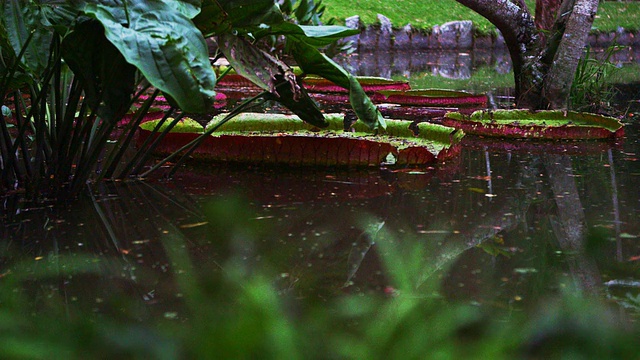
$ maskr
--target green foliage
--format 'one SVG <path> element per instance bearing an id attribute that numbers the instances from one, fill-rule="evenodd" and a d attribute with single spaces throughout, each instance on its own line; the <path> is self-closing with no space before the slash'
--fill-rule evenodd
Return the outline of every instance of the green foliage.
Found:
<path id="1" fill-rule="evenodd" d="M 204 1 L 201 10 L 199 1 L 166 0 L 150 2 L 82 1 L 59 4 L 3 0 L 0 42 L 2 49 L 0 95 L 2 99 L 3 119 L 0 129 L 0 147 L 2 151 L 2 191 L 26 189 L 31 199 L 77 193 L 89 179 L 121 178 L 140 171 L 152 149 L 144 149 L 124 169 L 119 164 L 154 97 L 141 106 L 119 138 L 113 136 L 117 123 L 131 107 L 134 90 L 146 91 L 146 87 L 138 86 L 145 81 L 165 95 L 173 106 L 187 112 L 206 112 L 210 110 L 216 78 L 209 61 L 204 35 L 218 35 L 220 47 L 236 70 L 257 83 L 266 91 L 232 111 L 227 121 L 247 107 L 250 102 L 266 98 L 280 101 L 307 122 L 320 127 L 327 125 L 317 105 L 309 97 L 289 66 L 258 47 L 256 42 L 265 36 L 284 35 L 304 53 L 321 54 L 317 49 L 355 32 L 343 27 L 309 27 L 286 22 L 277 4 L 271 0 L 249 1 L 244 0 Z M 304 64 L 309 71 L 339 79 L 341 85 L 349 88 L 357 115 L 372 129 L 384 124 L 379 113 L 360 86 L 349 83 L 349 74 L 332 62 L 324 62 L 321 70 L 316 70 L 313 63 Z M 299 14 L 318 14 L 319 7 L 302 7 Z M 184 160 L 200 140 L 184 148 Z M 179 121 L 169 122 L 169 129 Z"/>
<path id="2" fill-rule="evenodd" d="M 127 61 L 135 66 L 145 77 L 152 84 L 174 99 L 184 111 L 203 113 L 209 109 L 214 92 L 215 74 L 209 63 L 207 47 L 204 38 L 187 16 L 173 8 L 170 3 L 161 1 L 124 3 L 113 1 L 103 1 L 98 3 L 87 2 L 80 9 L 85 14 L 98 20 L 104 27 L 104 35 L 117 48 Z"/>
<path id="3" fill-rule="evenodd" d="M 291 45 L 293 54 L 303 71 L 323 77 L 349 90 L 349 96 L 350 102 L 357 117 L 368 125 L 371 129 L 384 128 L 386 127 L 384 119 L 380 112 L 365 93 L 361 86 L 354 76 L 343 69 L 332 60 L 308 44 L 300 41 L 295 42 Z"/>
<path id="4" fill-rule="evenodd" d="M 281 2 L 280 7 L 284 15 L 293 20 L 298 24 L 305 25 L 322 25 L 321 18 L 327 8 L 322 3 L 322 1 L 308 0 L 285 0 Z M 331 19 L 327 24 L 332 24 Z"/>
<path id="5" fill-rule="evenodd" d="M 349 90 L 351 104 L 358 118 L 373 129 L 384 128 L 384 120 L 378 110 L 352 75 L 317 49 L 329 45 L 339 39 L 355 34 L 358 31 L 340 26 L 307 26 L 286 22 L 278 7 L 269 7 L 273 2 L 264 0 L 240 6 L 233 1 L 218 2 L 219 6 L 205 4 L 208 14 L 224 11 L 228 16 L 195 17 L 194 21 L 204 34 L 215 32 L 218 36 L 218 47 L 238 73 L 247 77 L 264 89 L 269 91 L 270 96 L 291 109 L 304 120 L 319 126 L 324 126 L 320 112 L 300 86 L 291 68 L 271 55 L 253 45 L 258 40 L 273 36 L 285 36 L 288 48 L 292 53 L 299 66 L 308 74 L 315 74 L 330 80 Z M 288 83 L 288 87 L 274 92 L 277 85 Z M 218 18 L 216 22 L 207 21 L 209 17 Z M 228 30 L 232 28 L 234 32 L 230 34 Z M 257 68 L 262 71 L 251 71 Z"/>
<path id="6" fill-rule="evenodd" d="M 434 26 L 450 21 L 459 20 L 472 20 L 476 29 L 481 33 L 486 34 L 494 31 L 495 27 L 481 16 L 453 0 L 421 1 L 403 0 L 390 2 L 378 0 L 359 0 L 355 2 L 350 2 L 334 0 L 323 0 L 326 7 L 325 16 L 334 17 L 340 22 L 351 16 L 359 15 L 365 25 L 376 24 L 377 20 L 377 14 L 381 14 L 389 18 L 394 26 L 399 28 L 411 23 L 415 28 L 430 29 Z"/>
<path id="7" fill-rule="evenodd" d="M 377 13 L 383 14 L 388 17 L 396 27 L 402 27 L 409 23 L 418 28 L 429 29 L 436 25 L 440 25 L 448 21 L 461 20 L 472 20 L 477 31 L 481 34 L 488 34 L 495 31 L 495 27 L 485 19 L 454 0 L 419 1 L 409 0 L 400 0 L 391 2 L 379 0 L 358 0 L 354 2 L 335 0 L 324 0 L 323 3 L 326 7 L 325 16 L 336 18 L 340 23 L 350 16 L 359 15 L 365 25 L 377 23 Z M 630 31 L 639 30 L 640 4 L 634 1 L 600 1 L 598 12 L 593 25 L 593 31 L 613 32 L 622 27 Z M 534 14 L 535 1 L 525 0 L 530 9 Z"/>
<path id="8" fill-rule="evenodd" d="M 615 73 L 618 69 L 615 64 L 611 62 L 611 58 L 619 48 L 616 46 L 611 46 L 598 58 L 596 54 L 592 54 L 590 49 L 588 48 L 583 56 L 579 61 L 570 93 L 570 109 L 577 111 L 583 111 L 596 113 L 612 111 L 611 102 L 615 96 L 615 92 L 611 80 Z"/>

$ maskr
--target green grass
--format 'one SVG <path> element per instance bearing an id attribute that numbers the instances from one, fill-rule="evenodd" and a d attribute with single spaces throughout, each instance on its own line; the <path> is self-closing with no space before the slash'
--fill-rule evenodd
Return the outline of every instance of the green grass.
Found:
<path id="1" fill-rule="evenodd" d="M 487 20 L 463 6 L 452 0 L 440 0 L 426 1 L 404 0 L 393 1 L 369 0 L 341 1 L 337 0 L 324 0 L 323 4 L 327 6 L 323 19 L 334 17 L 341 21 L 353 15 L 359 15 L 365 24 L 376 23 L 378 13 L 382 14 L 389 18 L 394 25 L 403 26 L 409 23 L 419 28 L 430 28 L 448 21 L 457 20 L 472 20 L 480 31 L 486 32 L 493 28 Z"/>
<path id="2" fill-rule="evenodd" d="M 435 0 L 431 1 L 401 0 L 394 1 L 368 0 L 343 1 L 337 0 L 324 0 L 322 4 L 326 5 L 325 20 L 334 17 L 342 22 L 347 18 L 354 15 L 360 15 L 362 21 L 366 24 L 376 23 L 378 13 L 382 14 L 389 18 L 394 25 L 400 27 L 409 23 L 419 28 L 429 28 L 449 21 L 460 20 L 472 20 L 480 33 L 487 33 L 495 29 L 489 22 L 474 12 L 452 0 Z M 594 29 L 601 31 L 614 31 L 620 26 L 630 30 L 638 30 L 640 22 L 640 4 L 633 2 L 617 2 L 609 1 L 600 3 L 598 14 L 594 23 Z M 533 1 L 527 0 L 533 10 Z"/>
<path id="3" fill-rule="evenodd" d="M 612 1 L 604 2 L 601 1 L 596 19 L 592 27 L 596 30 L 608 32 L 611 31 L 615 31 L 618 27 L 622 27 L 628 30 L 638 30 L 640 27 L 640 3 L 636 2 L 616 2 Z"/>

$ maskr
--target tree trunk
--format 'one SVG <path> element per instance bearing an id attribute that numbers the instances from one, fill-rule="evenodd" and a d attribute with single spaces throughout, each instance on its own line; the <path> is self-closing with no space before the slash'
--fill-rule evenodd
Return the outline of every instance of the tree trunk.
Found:
<path id="1" fill-rule="evenodd" d="M 514 71 L 516 102 L 517 107 L 537 110 L 546 108 L 567 109 L 570 91 L 575 73 L 597 10 L 598 0 L 565 0 L 561 3 L 551 32 L 544 47 L 535 22 L 525 4 L 519 0 L 455 0 L 463 5 L 475 11 L 487 19 L 499 29 L 503 36 L 511 57 Z M 560 0 L 536 0 L 540 6 L 557 5 Z M 540 26 L 548 27 L 547 19 L 538 19 Z M 548 16 L 546 8 L 537 14 L 542 17 Z"/>
<path id="2" fill-rule="evenodd" d="M 537 29 L 538 29 L 542 44 L 546 43 L 546 39 L 551 31 L 554 25 L 557 15 L 559 9 L 562 3 L 562 0 L 536 0 L 535 11 L 535 24 Z"/>
<path id="3" fill-rule="evenodd" d="M 572 11 L 561 13 L 556 22 L 558 31 L 561 38 L 545 77 L 542 94 L 543 106 L 554 109 L 567 109 L 571 87 L 574 79 L 579 60 L 583 54 L 585 45 L 598 8 L 599 0 L 564 0 L 562 11 L 567 3 L 573 3 Z M 546 48 L 551 49 L 556 45 L 551 43 Z"/>
<path id="4" fill-rule="evenodd" d="M 540 68 L 540 64 L 536 59 L 537 49 L 539 49 L 539 40 L 533 18 L 523 1 L 517 4 L 508 0 L 495 0 L 491 1 L 481 0 L 456 0 L 456 1 L 483 16 L 498 28 L 505 40 L 513 64 L 515 83 L 516 103 L 518 107 L 531 108 L 537 108 L 539 104 L 543 74 Z"/>

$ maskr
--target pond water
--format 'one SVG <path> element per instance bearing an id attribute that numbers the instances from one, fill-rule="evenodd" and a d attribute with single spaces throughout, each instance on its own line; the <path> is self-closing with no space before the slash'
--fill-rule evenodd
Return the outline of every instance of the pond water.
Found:
<path id="1" fill-rule="evenodd" d="M 448 299 L 498 308 L 525 308 L 565 288 L 576 288 L 611 299 L 613 304 L 633 318 L 640 314 L 640 146 L 639 87 L 626 84 L 617 101 L 620 108 L 627 109 L 625 137 L 616 142 L 558 142 L 504 141 L 465 137 L 460 157 L 441 165 L 417 169 L 373 169 L 365 170 L 264 168 L 257 166 L 224 166 L 217 164 L 191 164 L 172 180 L 100 184 L 92 196 L 87 195 L 65 209 L 44 208 L 24 210 L 5 220 L 2 229 L 1 272 L 3 277 L 19 276 L 36 307 L 53 297 L 61 297 L 65 305 L 114 314 L 123 313 L 122 299 L 129 299 L 126 309 L 141 319 L 182 315 L 181 265 L 201 273 L 225 273 L 237 268 L 272 274 L 280 291 L 307 298 L 328 299 L 344 293 L 393 293 L 393 282 L 380 253 L 382 243 L 423 248 L 422 266 L 411 274 L 416 287 L 436 283 L 440 293 Z M 420 78 L 422 71 L 395 69 L 390 74 L 385 66 L 378 76 Z M 182 248 L 190 254 L 190 264 L 179 263 L 174 254 Z M 508 103 L 509 89 L 477 89 L 496 92 Z"/>

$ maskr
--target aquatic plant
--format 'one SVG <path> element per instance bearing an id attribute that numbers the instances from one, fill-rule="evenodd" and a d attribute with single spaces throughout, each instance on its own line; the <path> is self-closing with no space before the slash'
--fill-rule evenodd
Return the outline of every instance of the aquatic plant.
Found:
<path id="1" fill-rule="evenodd" d="M 486 108 L 488 101 L 487 96 L 482 94 L 478 95 L 463 91 L 456 91 L 441 89 L 411 89 L 413 90 L 392 91 L 379 91 L 380 96 L 375 98 L 376 101 L 405 105 L 422 106 L 431 106 L 459 108 Z"/>
<path id="2" fill-rule="evenodd" d="M 274 35 L 285 36 L 298 62 L 306 72 L 324 76 L 348 89 L 355 114 L 372 128 L 384 127 L 384 120 L 352 75 L 322 54 L 318 49 L 354 32 L 350 29 L 338 26 L 312 27 L 286 22 L 277 5 L 270 0 L 254 1 L 249 5 L 237 0 L 203 2 L 201 7 L 187 1 L 166 1 L 123 3 L 114 1 L 50 3 L 8 1 L 3 3 L 2 31 L 0 35 L 2 50 L 0 94 L 3 118 L 0 127 L 1 192 L 24 192 L 33 201 L 74 195 L 91 180 L 125 177 L 138 171 L 145 163 L 121 164 L 137 129 L 149 110 L 154 97 L 161 93 L 169 100 L 170 106 L 165 115 L 179 117 L 182 111 L 200 113 L 210 111 L 215 93 L 216 76 L 210 65 L 204 36 L 216 35 L 219 47 L 236 69 L 262 88 L 263 92 L 251 100 L 269 99 L 281 102 L 306 121 L 320 127 L 325 126 L 321 112 L 305 91 L 289 67 L 248 40 Z M 136 98 L 146 92 L 154 95 L 135 111 L 134 120 L 118 129 Z M 148 159 L 144 154 L 135 156 L 136 160 Z M 234 110 L 238 113 L 246 108 L 246 104 Z"/>
<path id="3" fill-rule="evenodd" d="M 375 134 L 364 125 L 357 123 L 349 130 L 345 131 L 344 116 L 340 114 L 329 114 L 324 117 L 329 127 L 321 131 L 291 115 L 275 114 L 243 113 L 235 117 L 233 121 L 217 126 L 227 118 L 227 113 L 215 116 L 206 128 L 191 119 L 181 119 L 167 135 L 161 120 L 151 121 L 141 125 L 140 143 L 155 142 L 158 136 L 162 136 L 155 149 L 155 153 L 167 155 L 180 150 L 187 144 L 207 134 L 200 146 L 194 150 L 193 156 L 205 160 L 229 162 L 247 162 L 263 164 L 334 166 L 378 166 L 382 164 L 397 165 L 422 165 L 448 159 L 457 152 L 457 144 L 463 135 L 452 128 L 426 123 L 416 124 L 417 134 L 411 130 L 412 121 L 388 120 L 386 131 Z"/>
<path id="4" fill-rule="evenodd" d="M 601 139 L 614 138 L 622 135 L 624 131 L 622 123 L 614 118 L 594 114 L 558 111 L 539 111 L 533 112 L 526 110 L 504 110 L 488 111 L 480 110 L 468 115 L 457 112 L 448 113 L 442 121 L 444 125 L 450 126 L 461 129 L 468 134 L 515 138 L 556 139 Z"/>
<path id="5" fill-rule="evenodd" d="M 611 61 L 612 56 L 620 49 L 615 45 L 607 48 L 603 54 L 598 55 L 593 53 L 588 46 L 583 56 L 579 61 L 574 80 L 570 94 L 570 108 L 575 111 L 581 111 L 597 113 L 606 112 L 610 112 L 611 108 L 610 104 L 615 95 L 615 91 L 611 82 L 612 77 L 618 69 L 616 65 Z"/>

